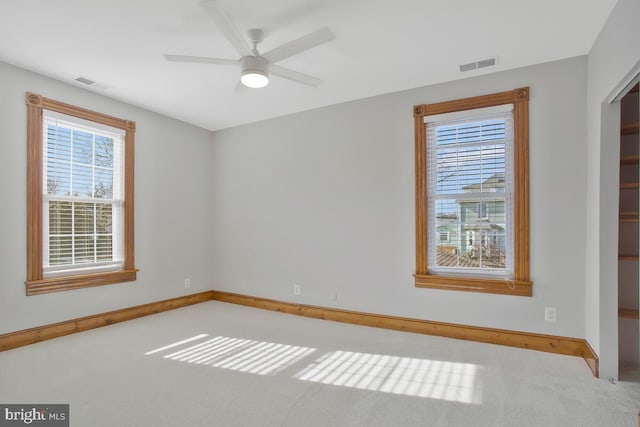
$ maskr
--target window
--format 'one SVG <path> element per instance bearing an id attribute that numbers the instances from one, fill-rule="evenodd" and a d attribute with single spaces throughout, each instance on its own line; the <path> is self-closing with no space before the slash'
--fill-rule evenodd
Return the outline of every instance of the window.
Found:
<path id="1" fill-rule="evenodd" d="M 528 87 L 511 91 L 472 98 L 414 107 L 416 167 L 416 264 L 415 285 L 421 287 L 531 296 L 531 284 L 529 276 L 528 165 Z"/>
<path id="2" fill-rule="evenodd" d="M 429 216 L 428 221 L 429 230 L 441 230 L 443 221 L 457 229 L 459 235 L 468 236 L 454 243 L 456 250 L 455 257 L 445 256 L 445 249 L 435 242 L 429 242 L 428 270 L 434 273 L 460 275 L 478 275 L 504 278 L 513 276 L 511 246 L 505 238 L 512 226 L 511 199 L 512 178 L 507 171 L 511 170 L 511 148 L 513 144 L 512 104 L 472 110 L 450 116 L 425 116 L 427 153 L 427 195 Z"/>
<path id="3" fill-rule="evenodd" d="M 28 93 L 27 97 L 28 115 L 28 223 L 27 294 L 31 295 L 135 280 L 133 228 L 133 167 L 135 123 L 93 112 Z"/>

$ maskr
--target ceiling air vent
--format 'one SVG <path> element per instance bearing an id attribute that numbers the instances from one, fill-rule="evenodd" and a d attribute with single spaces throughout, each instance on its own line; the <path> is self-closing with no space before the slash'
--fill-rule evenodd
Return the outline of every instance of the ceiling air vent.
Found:
<path id="1" fill-rule="evenodd" d="M 89 86 L 95 84 L 95 82 L 89 79 L 83 77 L 79 77 L 74 80 L 82 84 L 89 85 Z"/>
<path id="2" fill-rule="evenodd" d="M 473 63 L 464 64 L 459 66 L 461 72 L 464 72 L 473 70 L 477 69 L 477 63 L 475 62 L 471 62 Z"/>
<path id="3" fill-rule="evenodd" d="M 496 65 L 497 59 L 496 57 L 489 58 L 465 64 L 459 66 L 461 72 L 464 72 Z"/>
<path id="4" fill-rule="evenodd" d="M 492 58 L 485 59 L 483 60 L 477 61 L 477 68 L 483 68 L 491 66 L 494 66 L 496 63 L 496 58 L 494 57 Z"/>
<path id="5" fill-rule="evenodd" d="M 100 90 L 104 91 L 112 88 L 112 87 L 102 83 L 99 83 L 84 77 L 79 77 L 75 79 L 75 81 L 84 85 L 89 86 L 93 89 Z"/>

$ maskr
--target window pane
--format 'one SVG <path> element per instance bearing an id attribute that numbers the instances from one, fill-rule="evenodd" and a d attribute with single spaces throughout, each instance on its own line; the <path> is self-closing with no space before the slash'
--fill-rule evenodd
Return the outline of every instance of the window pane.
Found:
<path id="1" fill-rule="evenodd" d="M 96 234 L 111 234 L 113 228 L 112 224 L 113 218 L 113 208 L 111 204 L 96 204 Z"/>
<path id="2" fill-rule="evenodd" d="M 473 148 L 462 148 L 458 150 L 457 164 L 458 174 L 460 175 L 458 192 L 466 192 L 473 191 L 473 186 L 481 181 L 482 175 L 482 168 L 481 147 L 477 147 Z"/>
<path id="3" fill-rule="evenodd" d="M 504 192 L 505 156 L 505 145 L 483 145 L 471 148 L 461 147 L 438 149 L 436 153 L 436 194 L 453 194 L 469 192 Z"/>
<path id="4" fill-rule="evenodd" d="M 436 190 L 437 194 L 453 194 L 457 192 L 459 187 L 458 152 L 456 148 L 437 150 L 437 161 Z"/>
<path id="5" fill-rule="evenodd" d="M 102 198 L 111 199 L 113 196 L 113 171 L 110 169 L 95 168 L 95 180 L 94 197 L 98 198 Z"/>
<path id="6" fill-rule="evenodd" d="M 449 268 L 506 269 L 506 213 L 504 197 L 490 198 L 488 193 L 505 193 L 506 155 L 506 144 L 511 138 L 506 118 L 489 119 L 443 124 L 431 124 L 428 128 L 428 154 L 431 160 L 430 191 L 435 203 L 435 215 L 431 217 L 429 239 L 432 253 L 435 257 L 435 266 Z"/>
<path id="7" fill-rule="evenodd" d="M 72 262 L 72 238 L 70 235 L 62 236 L 49 235 L 49 265 L 53 266 L 58 265 L 70 265 Z"/>
<path id="8" fill-rule="evenodd" d="M 72 203 L 68 202 L 52 201 L 49 204 L 49 231 L 50 235 L 70 235 L 72 230 Z"/>
<path id="9" fill-rule="evenodd" d="M 91 133 L 75 130 L 72 135 L 73 151 L 73 156 L 72 161 L 75 163 L 93 164 L 93 136 Z"/>
<path id="10" fill-rule="evenodd" d="M 94 253 L 95 255 L 94 244 L 94 237 L 92 236 L 76 235 L 74 238 L 74 258 L 75 264 L 83 264 L 95 262 Z"/>
<path id="11" fill-rule="evenodd" d="M 78 197 L 92 197 L 106 199 L 112 199 L 114 195 L 114 167 L 121 165 L 114 160 L 116 141 L 114 137 L 95 134 L 90 131 L 74 129 L 72 125 L 65 127 L 56 123 L 47 123 L 46 151 L 47 149 L 46 186 L 47 194 L 54 195 Z"/>
<path id="12" fill-rule="evenodd" d="M 505 202 L 502 198 L 478 200 L 436 200 L 436 235 L 438 239 L 436 246 L 436 267 L 454 267 L 496 269 L 506 269 L 506 248 L 505 231 L 506 227 Z"/>
<path id="13" fill-rule="evenodd" d="M 436 145 L 441 146 L 441 145 L 462 144 L 473 143 L 487 141 L 501 140 L 505 138 L 506 132 L 505 119 L 493 119 L 487 120 L 440 126 L 436 129 Z"/>
<path id="14" fill-rule="evenodd" d="M 94 203 L 59 201 L 50 201 L 48 209 L 49 215 L 49 265 L 72 265 L 90 263 L 102 261 L 111 261 L 113 257 L 113 238 L 112 234 L 113 222 L 113 205 L 109 203 Z"/>
<path id="15" fill-rule="evenodd" d="M 112 167 L 114 162 L 113 161 L 113 139 L 103 136 L 95 135 L 95 165 L 102 167 Z"/>
<path id="16" fill-rule="evenodd" d="M 47 194 L 67 196 L 70 195 L 70 164 L 51 161 L 47 161 L 47 182 L 46 187 Z"/>
<path id="17" fill-rule="evenodd" d="M 502 269 L 506 267 L 505 258 L 506 251 L 505 240 L 505 204 L 504 199 L 484 199 L 480 201 L 461 202 L 461 235 L 459 251 L 461 256 L 465 256 L 477 264 L 476 266 L 482 268 L 498 268 Z"/>
<path id="18" fill-rule="evenodd" d="M 113 243 L 111 235 L 101 235 L 97 237 L 97 250 L 96 254 L 97 258 L 97 261 L 111 261 L 113 258 Z"/>
<path id="19" fill-rule="evenodd" d="M 68 129 L 51 125 L 47 125 L 47 157 L 54 160 L 67 162 L 71 161 L 71 131 Z"/>
<path id="20" fill-rule="evenodd" d="M 86 166 L 74 164 L 71 178 L 72 182 L 72 195 L 74 196 L 89 197 L 93 196 L 93 171 L 91 166 Z"/>
<path id="21" fill-rule="evenodd" d="M 94 213 L 95 205 L 92 203 L 74 203 L 74 233 L 76 234 L 89 235 L 94 233 Z"/>

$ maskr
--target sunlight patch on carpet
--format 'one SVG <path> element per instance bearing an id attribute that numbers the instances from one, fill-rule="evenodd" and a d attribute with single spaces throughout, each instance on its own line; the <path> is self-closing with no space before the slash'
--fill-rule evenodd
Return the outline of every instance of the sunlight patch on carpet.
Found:
<path id="1" fill-rule="evenodd" d="M 453 362 L 344 351 L 334 351 L 324 355 L 295 376 L 299 380 L 332 385 L 411 396 L 474 404 L 480 404 L 482 400 L 479 377 L 481 367 L 474 364 Z"/>
<path id="2" fill-rule="evenodd" d="M 203 334 L 151 351 L 145 354 L 157 354 L 168 349 L 177 350 L 163 356 L 163 358 L 177 361 L 261 375 L 273 375 L 314 352 L 314 348 L 238 338 L 218 336 L 181 349 L 176 348 L 182 345 L 208 336 Z"/>

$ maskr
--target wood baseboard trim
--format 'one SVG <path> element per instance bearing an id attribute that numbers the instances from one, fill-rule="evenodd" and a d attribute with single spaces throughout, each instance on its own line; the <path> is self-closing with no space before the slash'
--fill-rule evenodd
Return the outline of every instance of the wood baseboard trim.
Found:
<path id="1" fill-rule="evenodd" d="M 463 325 L 384 315 L 292 303 L 220 291 L 207 291 L 199 293 L 70 320 L 0 335 L 0 352 L 11 349 L 67 335 L 192 305 L 213 300 L 313 318 L 352 324 L 487 343 L 541 351 L 584 358 L 594 376 L 599 377 L 599 368 L 598 357 L 586 340 L 582 339 Z"/>
<path id="2" fill-rule="evenodd" d="M 516 331 L 463 325 L 400 317 L 344 310 L 332 308 L 290 303 L 280 301 L 220 291 L 211 291 L 211 299 L 218 301 L 308 317 L 366 326 L 459 339 L 541 351 L 583 358 L 595 376 L 598 377 L 598 357 L 585 339 L 538 334 Z"/>
<path id="3" fill-rule="evenodd" d="M 585 347 L 585 356 L 583 357 L 585 361 L 595 377 L 599 379 L 599 358 L 586 339 L 582 341 L 584 341 Z"/>
<path id="4" fill-rule="evenodd" d="M 208 301 L 212 299 L 211 291 L 204 292 L 165 300 L 127 308 L 70 320 L 0 335 L 0 351 L 3 351 L 63 336 L 129 320 Z"/>

